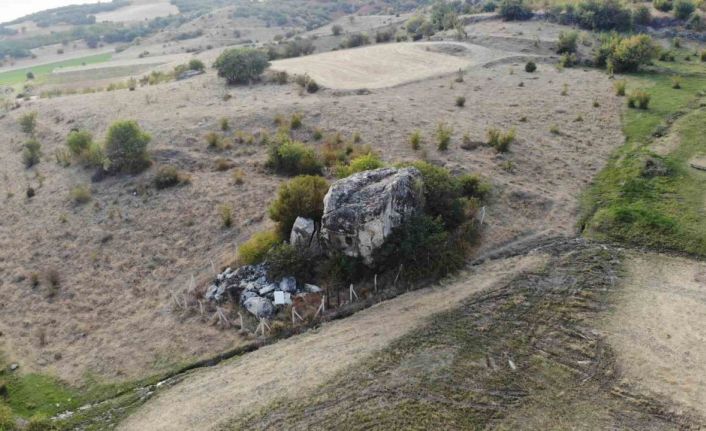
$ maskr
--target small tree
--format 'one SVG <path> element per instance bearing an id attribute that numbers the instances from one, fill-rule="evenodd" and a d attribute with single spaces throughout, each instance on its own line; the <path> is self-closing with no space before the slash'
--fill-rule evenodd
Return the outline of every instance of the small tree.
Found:
<path id="1" fill-rule="evenodd" d="M 250 48 L 237 48 L 224 51 L 217 59 L 213 66 L 218 70 L 218 76 L 225 78 L 229 85 L 242 84 L 249 83 L 260 76 L 270 64 L 266 54 L 258 50 Z"/>
<path id="2" fill-rule="evenodd" d="M 146 150 L 147 146 L 151 139 L 150 135 L 144 132 L 136 122 L 131 121 L 118 121 L 112 124 L 109 129 L 106 137 L 105 146 L 105 154 L 109 161 L 111 170 L 118 172 L 138 172 L 148 166 L 149 162 L 149 157 Z"/>
<path id="3" fill-rule="evenodd" d="M 332 27 L 332 33 L 334 36 L 338 36 L 342 33 L 343 29 L 341 25 L 335 24 Z"/>
<path id="4" fill-rule="evenodd" d="M 323 215 L 323 199 L 328 190 L 329 186 L 326 180 L 317 176 L 299 176 L 284 184 L 279 189 L 277 198 L 272 204 L 269 209 L 270 218 L 274 221 L 278 223 L 278 231 L 284 237 L 288 237 L 295 221 L 297 217 L 306 217 L 318 222 Z"/>
<path id="5" fill-rule="evenodd" d="M 647 64 L 658 55 L 658 49 L 653 42 L 650 36 L 642 34 L 623 39 L 617 44 L 609 58 L 613 66 L 613 72 L 634 72 L 638 70 L 640 65 Z"/>

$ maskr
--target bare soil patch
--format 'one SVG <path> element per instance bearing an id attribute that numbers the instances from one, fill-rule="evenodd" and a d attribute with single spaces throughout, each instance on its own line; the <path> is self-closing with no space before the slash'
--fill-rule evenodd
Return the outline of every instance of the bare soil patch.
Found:
<path id="1" fill-rule="evenodd" d="M 632 253 L 626 263 L 627 275 L 617 296 L 615 310 L 604 324 L 608 339 L 616 353 L 618 362 L 626 380 L 645 391 L 667 398 L 706 417 L 706 326 L 706 263 L 683 258 L 648 253 L 644 254 Z"/>

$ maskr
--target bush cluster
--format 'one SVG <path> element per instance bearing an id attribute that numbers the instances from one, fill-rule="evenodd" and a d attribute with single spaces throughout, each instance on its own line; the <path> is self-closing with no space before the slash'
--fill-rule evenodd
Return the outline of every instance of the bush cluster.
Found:
<path id="1" fill-rule="evenodd" d="M 356 173 L 381 168 L 385 165 L 375 153 L 370 152 L 359 156 L 352 159 L 348 165 L 340 164 L 335 171 L 338 178 L 344 178 Z"/>
<path id="2" fill-rule="evenodd" d="M 23 147 L 22 158 L 24 164 L 27 169 L 39 163 L 41 154 L 41 144 L 36 139 L 32 138 L 24 143 Z"/>
<path id="3" fill-rule="evenodd" d="M 266 166 L 281 175 L 293 176 L 300 175 L 322 175 L 323 165 L 313 147 L 308 146 L 298 141 L 293 141 L 286 133 L 279 133 L 270 144 Z"/>
<path id="4" fill-rule="evenodd" d="M 507 21 L 520 20 L 526 20 L 532 17 L 532 12 L 529 6 L 522 0 L 501 0 L 499 7 L 499 13 L 502 18 Z"/>
<path id="5" fill-rule="evenodd" d="M 271 219 L 277 223 L 277 230 L 283 238 L 287 238 L 297 217 L 299 216 L 309 218 L 315 221 L 320 221 L 323 214 L 323 199 L 328 190 L 329 186 L 328 182 L 321 177 L 308 175 L 296 177 L 281 186 L 278 192 L 277 197 L 269 209 L 269 215 Z"/>
<path id="6" fill-rule="evenodd" d="M 594 65 L 601 67 L 608 67 L 611 72 L 634 72 L 638 70 L 640 66 L 651 62 L 658 55 L 658 49 L 650 36 L 642 34 L 626 37 L 621 36 L 615 33 L 601 35 L 600 44 L 594 53 Z"/>
<path id="7" fill-rule="evenodd" d="M 19 122 L 22 132 L 29 135 L 33 134 L 35 130 L 37 121 L 37 112 L 33 111 L 24 114 L 20 117 Z"/>
<path id="8" fill-rule="evenodd" d="M 514 128 L 509 130 L 504 133 L 498 129 L 494 128 L 490 128 L 486 133 L 487 139 L 487 144 L 495 149 L 499 152 L 505 152 L 509 151 L 510 145 L 515 141 L 516 137 L 516 132 Z"/>
<path id="9" fill-rule="evenodd" d="M 574 31 L 560 31 L 557 47 L 557 53 L 561 54 L 566 53 L 575 53 L 577 49 L 578 32 Z"/>
<path id="10" fill-rule="evenodd" d="M 628 98 L 628 106 L 631 108 L 636 108 L 645 110 L 647 109 L 651 98 L 650 94 L 642 90 L 634 90 Z"/>
<path id="11" fill-rule="evenodd" d="M 266 54 L 256 49 L 250 48 L 235 48 L 224 51 L 215 61 L 214 66 L 218 71 L 219 76 L 225 78 L 229 85 L 242 84 L 249 83 L 259 78 L 260 76 L 270 64 Z"/>
<path id="12" fill-rule="evenodd" d="M 263 231 L 253 234 L 249 240 L 239 246 L 237 251 L 239 263 L 244 265 L 255 264 L 261 262 L 272 248 L 280 244 L 282 240 L 279 234 L 274 231 Z"/>
<path id="13" fill-rule="evenodd" d="M 526 72 L 531 73 L 535 72 L 537 68 L 536 63 L 532 61 L 528 61 L 525 66 L 525 70 Z"/>
<path id="14" fill-rule="evenodd" d="M 673 8 L 674 10 L 674 17 L 685 20 L 688 19 L 695 10 L 696 9 L 694 3 L 690 0 L 675 0 Z"/>
<path id="15" fill-rule="evenodd" d="M 189 177 L 181 172 L 174 166 L 169 165 L 159 166 L 154 179 L 155 188 L 159 189 L 163 189 L 189 183 L 190 181 Z"/>
<path id="16" fill-rule="evenodd" d="M 147 151 L 147 146 L 151 139 L 150 135 L 143 131 L 135 121 L 129 120 L 114 122 L 108 130 L 105 142 L 105 155 L 109 162 L 109 170 L 116 172 L 136 173 L 149 166 L 149 157 Z"/>

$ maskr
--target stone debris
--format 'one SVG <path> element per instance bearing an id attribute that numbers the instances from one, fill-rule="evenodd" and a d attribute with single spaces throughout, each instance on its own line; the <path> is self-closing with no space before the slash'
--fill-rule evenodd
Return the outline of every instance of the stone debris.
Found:
<path id="1" fill-rule="evenodd" d="M 219 303 L 231 299 L 239 304 L 256 317 L 266 319 L 270 319 L 275 316 L 278 306 L 285 306 L 291 304 L 294 297 L 302 295 L 322 293 L 322 289 L 315 285 L 304 283 L 298 283 L 295 277 L 287 276 L 277 280 L 270 280 L 265 263 L 254 265 L 247 265 L 234 270 L 228 268 L 222 273 L 216 276 L 213 283 L 207 290 L 205 296 L 207 300 Z"/>

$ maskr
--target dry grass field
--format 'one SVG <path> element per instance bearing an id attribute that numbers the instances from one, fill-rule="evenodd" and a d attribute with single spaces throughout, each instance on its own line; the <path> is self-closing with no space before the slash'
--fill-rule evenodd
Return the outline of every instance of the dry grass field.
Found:
<path id="1" fill-rule="evenodd" d="M 236 245 L 262 226 L 268 204 L 281 179 L 262 170 L 266 147 L 243 144 L 221 153 L 206 149 L 205 133 L 218 130 L 219 118 L 228 118 L 234 130 L 256 133 L 262 129 L 274 131 L 274 114 L 302 113 L 305 126 L 350 136 L 356 132 L 389 163 L 426 157 L 457 172 L 478 172 L 490 180 L 498 190 L 486 215 L 484 251 L 529 235 L 574 232 L 579 192 L 591 179 L 612 149 L 620 143 L 619 101 L 611 97 L 611 83 L 597 71 L 577 69 L 558 70 L 542 64 L 536 74 L 525 74 L 521 64 L 508 63 L 486 68 L 471 67 L 460 84 L 451 77 L 432 78 L 394 87 L 377 89 L 366 95 L 338 95 L 333 89 L 302 97 L 294 84 L 226 88 L 213 72 L 184 82 L 174 82 L 152 87 L 34 101 L 0 120 L 6 138 L 1 145 L 4 195 L 0 215 L 0 281 L 5 304 L 13 312 L 0 323 L 9 357 L 22 360 L 26 369 L 53 373 L 70 382 L 79 382 L 89 373 L 109 380 L 145 376 L 179 362 L 211 354 L 244 342 L 236 333 L 219 331 L 194 319 L 183 321 L 170 312 L 170 291 L 187 286 L 193 274 L 198 281 L 212 274 L 210 260 L 218 267 L 232 257 Z M 156 164 L 172 163 L 191 176 L 191 185 L 159 192 L 150 185 L 156 168 L 136 177 L 114 178 L 91 184 L 91 172 L 77 166 L 63 168 L 54 162 L 54 152 L 65 146 L 65 137 L 73 127 L 89 129 L 100 139 L 110 123 L 118 119 L 136 119 L 153 137 L 150 149 Z M 38 138 L 42 144 L 43 162 L 29 171 L 22 165 L 20 149 L 24 139 L 16 123 L 21 113 L 38 111 Z M 518 141 L 506 156 L 482 145 L 471 151 L 460 148 L 463 134 L 481 142 L 488 127 L 517 128 Z M 434 143 L 434 130 L 440 121 L 454 129 L 450 150 L 438 153 Z M 218 172 L 214 166 L 220 157 L 246 172 L 245 185 L 233 185 L 229 172 Z M 56 296 L 49 297 L 45 281 L 32 287 L 33 273 L 43 280 L 51 269 L 59 272 L 61 283 Z M 91 186 L 92 200 L 86 205 L 75 205 L 69 196 L 70 189 L 82 184 Z M 234 206 L 234 228 L 222 229 L 217 210 L 223 203 Z M 467 60 L 412 47 L 414 58 L 448 56 L 455 66 Z M 424 136 L 423 150 L 416 152 L 408 145 L 408 135 L 419 128 Z M 456 96 L 466 96 L 466 108 L 453 106 Z M 38 194 L 29 200 L 24 192 L 30 184 Z M 554 124 L 561 126 L 559 134 L 549 132 Z M 568 96 L 561 95 L 564 84 L 569 86 Z M 602 100 L 600 108 L 593 107 L 594 98 Z"/>
<path id="2" fill-rule="evenodd" d="M 401 43 L 366 46 L 361 48 L 323 53 L 309 56 L 275 61 L 272 66 L 272 70 L 282 70 L 295 75 L 308 74 L 323 86 L 335 89 L 347 90 L 383 88 L 441 75 L 447 75 L 472 66 L 478 66 L 511 55 L 507 53 L 495 51 L 481 46 L 449 42 L 441 44 L 435 43 Z M 445 48 L 452 50 L 457 47 L 458 55 L 443 54 L 436 51 Z"/>
<path id="3" fill-rule="evenodd" d="M 430 428 L 435 423 L 454 429 L 687 429 L 706 422 L 705 331 L 706 266 L 699 260 L 623 250 L 608 237 L 580 239 L 588 192 L 620 155 L 628 158 L 635 124 L 645 128 L 644 145 L 663 157 L 678 152 L 693 135 L 677 134 L 683 122 L 703 113 L 703 91 L 695 44 L 674 52 L 689 58 L 681 89 L 665 83 L 681 62 L 657 62 L 658 73 L 627 77 L 630 93 L 649 78 L 661 81 L 648 110 L 627 109 L 626 98 L 616 96 L 615 79 L 596 67 L 558 67 L 557 40 L 568 27 L 541 20 L 506 22 L 485 14 L 463 28 L 469 37 L 459 42 L 456 30 L 440 31 L 423 41 L 379 43 L 346 50 L 340 46 L 352 32 L 366 32 L 374 42 L 376 31 L 399 28 L 411 15 L 334 15 L 328 24 L 315 28 L 240 15 L 233 5 L 168 25 L 128 46 L 107 44 L 91 51 L 83 41 L 34 49 L 36 57 L 5 65 L 3 71 L 95 53 L 111 53 L 109 60 L 44 73 L 32 82 L 55 97 L 12 97 L 21 106 L 0 115 L 0 363 L 19 364 L 17 375 L 51 376 L 79 391 L 121 383 L 141 399 L 89 418 L 125 430 Z M 303 123 L 290 134 L 322 154 L 333 137 L 369 146 L 386 165 L 423 160 L 456 174 L 478 174 L 493 187 L 483 204 L 480 236 L 464 269 L 447 279 L 271 344 L 249 332 L 215 325 L 214 306 L 183 312 L 174 299 L 187 290 L 203 291 L 215 274 L 234 261 L 237 247 L 257 232 L 273 227 L 267 212 L 285 178 L 266 168 L 269 147 L 262 137 L 273 135 L 296 114 Z M 110 125 L 119 120 L 135 120 L 150 136 L 151 165 L 142 173 L 100 176 L 77 160 L 64 164 L 67 134 L 77 129 L 90 131 L 97 142 L 103 141 Z M 229 87 L 211 65 L 225 48 L 291 41 L 312 36 L 314 54 L 272 61 L 265 79 Z M 97 21 L 134 23 L 179 12 L 168 0 L 137 0 L 129 6 L 97 15 Z M 205 74 L 126 89 L 127 78 L 147 78 L 151 72 L 168 73 L 194 59 L 204 62 Z M 22 147 L 29 138 L 19 124 L 22 115 L 37 112 L 36 140 L 42 145 L 38 164 L 26 167 Z M 257 344 L 258 350 L 203 369 L 182 372 L 180 367 Z M 173 165 L 187 182 L 160 190 L 155 182 L 159 168 Z M 487 143 L 490 129 L 515 134 L 508 152 L 500 152 Z M 578 32 L 578 56 L 588 59 L 597 42 L 597 34 Z M 311 94 L 295 82 L 300 74 L 313 78 L 321 88 Z M 450 130 L 449 148 L 439 148 L 438 130 Z M 288 82 L 277 84 L 273 72 L 287 72 Z M 223 223 L 223 206 L 231 209 L 232 224 Z M 224 145 L 208 145 L 207 135 L 216 134 Z M 3 374 L 0 370 L 0 407 L 11 404 L 3 399 Z M 653 139 L 653 128 L 662 124 L 667 132 Z M 418 149 L 409 142 L 413 132 L 421 136 Z M 327 180 L 334 181 L 336 168 L 324 169 Z M 525 71 L 526 61 L 536 61 L 537 71 Z M 341 25 L 342 35 L 332 35 L 332 25 Z M 158 377 L 178 373 L 155 387 Z M 30 25 L 28 31 L 42 34 L 44 29 Z M 638 172 L 640 184 L 653 181 Z"/>

